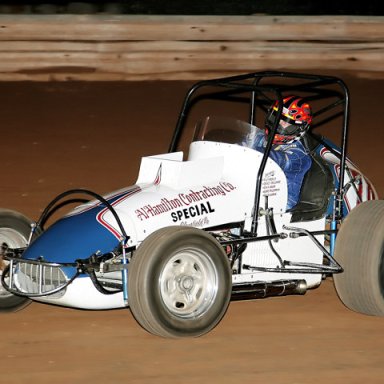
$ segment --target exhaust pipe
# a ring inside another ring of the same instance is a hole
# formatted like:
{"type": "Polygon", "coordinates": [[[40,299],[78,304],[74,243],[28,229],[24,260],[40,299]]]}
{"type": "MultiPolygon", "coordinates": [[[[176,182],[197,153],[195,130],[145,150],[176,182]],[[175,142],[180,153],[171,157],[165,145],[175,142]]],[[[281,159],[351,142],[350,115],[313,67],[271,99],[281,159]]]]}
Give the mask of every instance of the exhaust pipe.
{"type": "Polygon", "coordinates": [[[277,281],[271,282],[266,283],[266,282],[252,284],[242,285],[234,285],[232,288],[232,294],[231,301],[247,300],[251,300],[264,298],[277,296],[296,295],[304,295],[307,290],[307,284],[305,280],[281,280],[277,281]]]}

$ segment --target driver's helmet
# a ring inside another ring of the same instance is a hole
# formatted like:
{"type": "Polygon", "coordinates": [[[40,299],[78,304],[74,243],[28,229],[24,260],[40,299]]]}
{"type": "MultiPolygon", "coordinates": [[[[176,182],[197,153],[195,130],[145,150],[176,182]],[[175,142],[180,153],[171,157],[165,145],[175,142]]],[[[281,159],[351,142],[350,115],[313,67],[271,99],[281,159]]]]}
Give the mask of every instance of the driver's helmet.
{"type": "MultiPolygon", "coordinates": [[[[274,144],[288,144],[300,139],[305,132],[307,131],[312,120],[312,112],[309,104],[300,97],[291,95],[284,98],[281,116],[273,141],[274,144]]],[[[266,131],[268,135],[269,130],[273,128],[273,124],[276,118],[278,107],[278,100],[272,106],[269,111],[266,118],[266,131]]]]}

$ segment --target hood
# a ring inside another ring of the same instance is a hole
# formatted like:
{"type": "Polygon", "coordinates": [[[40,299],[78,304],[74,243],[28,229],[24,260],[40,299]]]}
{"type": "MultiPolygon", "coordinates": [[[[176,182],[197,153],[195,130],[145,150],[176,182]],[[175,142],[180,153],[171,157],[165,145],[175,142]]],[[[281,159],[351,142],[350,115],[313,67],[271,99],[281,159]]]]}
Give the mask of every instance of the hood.
{"type": "MultiPolygon", "coordinates": [[[[27,259],[34,259],[43,258],[44,261],[64,263],[87,258],[97,252],[106,253],[112,251],[119,246],[121,235],[119,227],[116,224],[112,225],[107,225],[103,220],[103,216],[108,209],[101,203],[97,201],[92,201],[74,209],[68,214],[53,224],[36,239],[31,243],[22,256],[27,259]]],[[[139,190],[136,186],[124,190],[118,191],[106,198],[110,204],[114,205],[122,196],[126,196],[139,190]]],[[[127,231],[127,218],[124,227],[127,231]]]]}

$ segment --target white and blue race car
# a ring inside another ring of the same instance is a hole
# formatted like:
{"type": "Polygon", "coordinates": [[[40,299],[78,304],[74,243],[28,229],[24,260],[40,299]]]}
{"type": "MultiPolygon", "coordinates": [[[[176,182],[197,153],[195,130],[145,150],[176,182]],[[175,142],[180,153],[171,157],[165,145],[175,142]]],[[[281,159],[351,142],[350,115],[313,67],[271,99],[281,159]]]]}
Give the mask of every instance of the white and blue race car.
{"type": "Polygon", "coordinates": [[[353,310],[370,315],[384,316],[384,201],[380,201],[372,184],[347,157],[349,95],[347,85],[337,77],[281,72],[260,72],[198,82],[188,91],[167,153],[142,158],[137,182],[133,185],[103,196],[89,190],[77,189],[64,192],[51,201],[38,220],[32,221],[20,213],[5,209],[0,209],[0,311],[21,310],[33,300],[68,307],[99,310],[128,307],[139,324],[149,332],[165,337],[195,337],[207,333],[221,321],[231,300],[256,299],[279,295],[301,294],[320,285],[323,279],[333,276],[337,292],[344,304],[353,310]],[[313,164],[304,179],[298,204],[287,211],[287,181],[283,170],[269,156],[278,123],[268,133],[264,152],[253,150],[253,139],[261,134],[268,107],[274,99],[281,103],[285,95],[294,93],[310,101],[314,119],[306,143],[313,164]],[[75,201],[82,202],[45,229],[45,224],[59,206],[75,201]],[[324,124],[338,130],[339,144],[334,144],[320,133],[324,124]]]}

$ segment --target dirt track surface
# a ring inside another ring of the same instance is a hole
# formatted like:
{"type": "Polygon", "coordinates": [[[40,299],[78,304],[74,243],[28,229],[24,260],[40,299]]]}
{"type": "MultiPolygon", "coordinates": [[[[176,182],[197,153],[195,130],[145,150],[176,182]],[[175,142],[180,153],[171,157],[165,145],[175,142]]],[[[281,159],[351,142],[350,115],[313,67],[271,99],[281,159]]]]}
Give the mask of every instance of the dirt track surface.
{"type": "MultiPolygon", "coordinates": [[[[265,299],[254,302],[233,302],[223,320],[213,332],[201,338],[182,340],[167,340],[150,335],[139,327],[128,310],[102,311],[98,312],[74,310],[35,303],[18,313],[1,315],[1,339],[0,384],[45,383],[259,383],[285,384],[290,383],[382,383],[384,375],[384,319],[360,315],[345,308],[337,298],[331,279],[326,279],[319,288],[301,296],[265,299]]],[[[184,94],[190,83],[164,82],[156,84],[146,83],[1,83],[0,104],[2,171],[2,184],[0,188],[0,206],[21,211],[35,220],[51,199],[64,190],[81,187],[103,193],[135,183],[141,156],[166,152],[169,141],[184,94]]],[[[384,197],[383,154],[384,132],[382,128],[384,82],[343,76],[351,91],[352,108],[349,156],[372,181],[380,195],[384,197]]]]}

